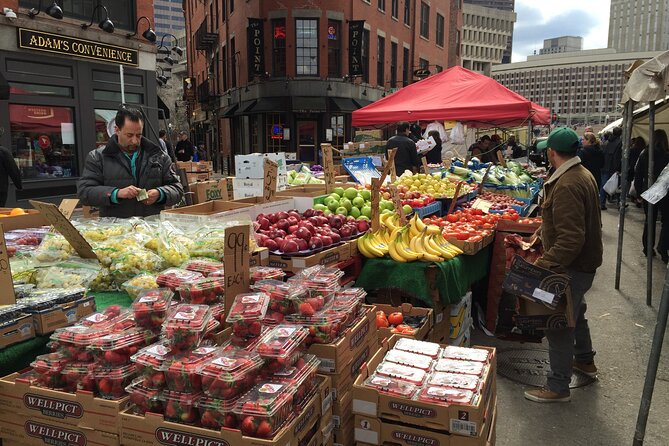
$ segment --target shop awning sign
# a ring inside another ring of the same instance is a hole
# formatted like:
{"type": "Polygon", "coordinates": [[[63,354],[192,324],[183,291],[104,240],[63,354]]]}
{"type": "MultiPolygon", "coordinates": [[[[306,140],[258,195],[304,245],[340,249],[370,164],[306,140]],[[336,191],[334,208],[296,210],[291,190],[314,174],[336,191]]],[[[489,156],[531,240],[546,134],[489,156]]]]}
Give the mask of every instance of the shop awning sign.
{"type": "Polygon", "coordinates": [[[18,44],[19,48],[70,56],[138,67],[139,63],[139,54],[137,50],[129,48],[83,39],[63,35],[22,28],[18,28],[18,44]]]}

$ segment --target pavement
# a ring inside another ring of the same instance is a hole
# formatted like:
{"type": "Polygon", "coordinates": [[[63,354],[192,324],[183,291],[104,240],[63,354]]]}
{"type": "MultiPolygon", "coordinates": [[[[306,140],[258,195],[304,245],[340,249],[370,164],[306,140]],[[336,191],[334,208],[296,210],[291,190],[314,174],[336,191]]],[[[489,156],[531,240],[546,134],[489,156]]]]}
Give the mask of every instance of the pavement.
{"type": "MultiPolygon", "coordinates": [[[[589,386],[572,390],[572,402],[563,404],[537,404],[524,399],[523,392],[527,387],[498,375],[497,393],[498,399],[497,446],[632,445],[658,309],[667,269],[659,258],[655,258],[653,272],[653,307],[646,306],[646,259],[642,254],[641,237],[644,219],[643,211],[631,205],[628,209],[625,226],[623,258],[620,290],[614,289],[619,210],[610,208],[603,212],[604,263],[598,270],[592,289],[586,294],[587,312],[596,355],[595,361],[599,371],[599,380],[589,386]]],[[[665,336],[664,347],[654,391],[644,445],[669,446],[669,336],[665,336]]],[[[473,342],[505,348],[523,348],[522,344],[488,338],[477,330],[473,342]]],[[[539,344],[526,344],[529,349],[539,344]]]]}

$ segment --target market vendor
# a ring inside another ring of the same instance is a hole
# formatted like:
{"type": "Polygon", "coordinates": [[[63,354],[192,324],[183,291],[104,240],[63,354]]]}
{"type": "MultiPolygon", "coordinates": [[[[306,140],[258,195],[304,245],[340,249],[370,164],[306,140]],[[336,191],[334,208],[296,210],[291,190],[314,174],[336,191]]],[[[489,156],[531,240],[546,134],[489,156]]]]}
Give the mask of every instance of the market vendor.
{"type": "Polygon", "coordinates": [[[401,175],[407,170],[417,173],[421,163],[420,158],[417,152],[416,143],[410,137],[411,131],[409,122],[399,122],[397,128],[397,134],[388,140],[386,146],[386,158],[390,149],[397,149],[394,160],[397,176],[401,175]]]}
{"type": "Polygon", "coordinates": [[[144,217],[160,213],[165,207],[177,204],[183,198],[184,190],[174,169],[170,157],[157,145],[143,136],[144,118],[140,110],[123,107],[117,113],[115,119],[115,133],[105,146],[91,151],[86,160],[82,176],[77,185],[77,194],[83,205],[95,206],[99,208],[101,217],[115,217],[126,218],[134,216],[144,217]]]}

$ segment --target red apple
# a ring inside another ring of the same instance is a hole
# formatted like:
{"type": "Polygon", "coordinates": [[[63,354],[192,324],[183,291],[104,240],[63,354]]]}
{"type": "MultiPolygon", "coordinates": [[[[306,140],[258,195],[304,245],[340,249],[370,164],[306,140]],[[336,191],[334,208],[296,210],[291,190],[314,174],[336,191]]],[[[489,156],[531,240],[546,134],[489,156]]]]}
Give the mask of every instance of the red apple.
{"type": "Polygon", "coordinates": [[[341,241],[341,237],[340,235],[335,233],[331,233],[330,236],[331,239],[333,244],[339,243],[341,241]]]}
{"type": "MultiPolygon", "coordinates": [[[[343,226],[340,231],[340,235],[345,238],[348,238],[352,236],[352,229],[348,226],[343,226]]],[[[334,237],[333,240],[334,242],[334,237]]]]}
{"type": "Polygon", "coordinates": [[[305,218],[309,218],[315,215],[316,215],[316,210],[312,208],[305,210],[304,214],[303,212],[303,217],[305,218]]]}
{"type": "Polygon", "coordinates": [[[300,220],[300,219],[293,216],[289,216],[287,219],[289,223],[291,226],[296,225],[297,225],[300,220]]]}
{"type": "Polygon", "coordinates": [[[274,239],[275,244],[276,243],[278,250],[284,251],[283,250],[283,246],[285,242],[285,239],[277,237],[277,238],[274,239]]]}
{"type": "Polygon", "coordinates": [[[279,219],[278,215],[275,213],[273,214],[269,214],[267,217],[272,224],[277,223],[277,222],[279,219]]]}
{"type": "Polygon", "coordinates": [[[295,241],[298,245],[299,251],[304,251],[308,249],[308,244],[306,240],[298,238],[296,238],[295,241]]]}
{"type": "Polygon", "coordinates": [[[287,219],[280,219],[277,223],[277,228],[282,230],[287,231],[290,226],[290,225],[287,219]]]}
{"type": "Polygon", "coordinates": [[[286,253],[293,253],[298,251],[299,250],[299,246],[295,240],[286,240],[283,245],[283,249],[282,250],[286,253]]]}
{"type": "Polygon", "coordinates": [[[300,221],[302,218],[299,213],[295,210],[292,210],[288,212],[289,219],[290,217],[294,217],[297,221],[300,221]]]}
{"type": "Polygon", "coordinates": [[[291,225],[290,227],[289,225],[288,232],[291,234],[293,234],[297,232],[299,228],[297,225],[291,225]]]}
{"type": "Polygon", "coordinates": [[[312,236],[309,242],[309,248],[313,250],[317,249],[321,249],[323,247],[323,243],[320,236],[312,236]]]}
{"type": "Polygon", "coordinates": [[[265,214],[263,213],[259,213],[256,217],[256,221],[258,221],[262,218],[265,218],[265,214]]]}
{"type": "Polygon", "coordinates": [[[369,230],[369,222],[366,220],[358,220],[357,223],[358,231],[362,233],[363,233],[369,230]]]}
{"type": "Polygon", "coordinates": [[[322,241],[323,247],[327,247],[333,244],[333,240],[331,236],[325,235],[324,235],[320,237],[322,241]]]}
{"type": "Polygon", "coordinates": [[[271,251],[278,251],[279,249],[278,245],[276,241],[271,239],[267,239],[265,242],[264,247],[268,248],[271,251]]]}
{"type": "Polygon", "coordinates": [[[305,240],[307,242],[309,241],[312,235],[312,234],[308,229],[304,227],[300,227],[295,233],[296,234],[298,238],[305,240]]]}
{"type": "Polygon", "coordinates": [[[283,211],[282,211],[278,213],[277,212],[278,218],[279,220],[283,219],[287,219],[288,217],[288,213],[283,211]]]}
{"type": "Polygon", "coordinates": [[[271,223],[270,222],[267,218],[263,217],[259,219],[256,221],[260,224],[260,228],[265,230],[269,229],[271,223]]]}

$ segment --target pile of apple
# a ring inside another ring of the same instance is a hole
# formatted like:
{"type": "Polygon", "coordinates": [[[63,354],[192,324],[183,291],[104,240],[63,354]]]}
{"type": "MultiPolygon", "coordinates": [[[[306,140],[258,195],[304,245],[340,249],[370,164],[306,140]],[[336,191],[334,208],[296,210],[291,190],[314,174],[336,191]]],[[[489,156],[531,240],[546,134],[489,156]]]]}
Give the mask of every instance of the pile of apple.
{"type": "MultiPolygon", "coordinates": [[[[315,204],[314,209],[322,211],[325,216],[336,214],[346,216],[350,216],[356,219],[369,220],[371,217],[371,192],[367,189],[358,189],[351,187],[345,189],[338,187],[333,190],[333,192],[324,199],[322,204],[315,204]]],[[[388,202],[385,206],[392,206],[392,202],[388,202]]]]}
{"type": "Polygon", "coordinates": [[[324,210],[308,209],[302,214],[294,210],[269,214],[259,214],[256,218],[255,224],[256,232],[256,239],[259,245],[267,248],[271,251],[289,254],[317,251],[337,244],[343,240],[347,240],[364,233],[370,228],[369,221],[365,219],[356,220],[353,216],[346,216],[335,214],[325,215],[324,210]]]}

